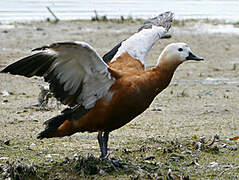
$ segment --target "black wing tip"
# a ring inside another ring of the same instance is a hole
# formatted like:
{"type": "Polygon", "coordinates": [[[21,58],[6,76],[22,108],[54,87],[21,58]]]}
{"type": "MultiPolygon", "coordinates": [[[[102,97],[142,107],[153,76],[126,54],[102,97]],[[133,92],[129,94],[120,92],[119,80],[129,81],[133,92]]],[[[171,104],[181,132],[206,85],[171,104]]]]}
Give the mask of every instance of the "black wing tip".
{"type": "Polygon", "coordinates": [[[165,28],[168,31],[170,29],[171,25],[172,22],[174,17],[174,13],[170,11],[165,11],[167,12],[162,13],[157,16],[146,21],[144,23],[138,30],[138,32],[144,29],[148,29],[152,28],[153,25],[157,26],[161,26],[165,28]]]}
{"type": "Polygon", "coordinates": [[[8,70],[7,72],[5,67],[4,69],[0,70],[0,73],[8,73],[8,70]]]}
{"type": "Polygon", "coordinates": [[[14,72],[10,66],[5,67],[4,69],[0,70],[0,73],[4,73],[9,74],[16,75],[15,70],[14,72]]]}

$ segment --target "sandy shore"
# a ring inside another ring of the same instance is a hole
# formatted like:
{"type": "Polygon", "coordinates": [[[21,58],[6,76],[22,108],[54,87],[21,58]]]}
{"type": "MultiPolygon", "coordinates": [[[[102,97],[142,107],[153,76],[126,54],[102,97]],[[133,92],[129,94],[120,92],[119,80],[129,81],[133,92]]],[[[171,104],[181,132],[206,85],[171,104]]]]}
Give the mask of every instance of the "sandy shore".
{"type": "MultiPolygon", "coordinates": [[[[239,100],[239,35],[233,34],[208,33],[200,30],[200,24],[189,23],[182,26],[173,26],[170,32],[172,39],[164,39],[157,42],[147,57],[147,62],[148,66],[154,65],[163,48],[168,44],[172,42],[186,42],[196,54],[205,58],[205,61],[196,63],[190,62],[181,65],[177,70],[171,84],[164,92],[157,96],[154,102],[147,111],[122,128],[111,133],[110,140],[110,146],[113,150],[121,149],[134,141],[154,137],[163,137],[170,139],[189,137],[195,136],[199,137],[202,136],[211,137],[216,134],[220,135],[223,139],[239,135],[239,123],[238,116],[239,108],[238,104],[239,100]]],[[[63,21],[56,24],[45,22],[22,24],[16,24],[3,27],[0,26],[0,37],[1,41],[0,46],[1,51],[0,56],[0,63],[2,67],[17,60],[22,57],[31,54],[31,49],[54,42],[61,41],[85,41],[90,44],[102,55],[112,48],[115,44],[131,35],[136,31],[140,24],[139,22],[133,23],[92,22],[70,21],[63,21]]],[[[61,111],[53,108],[49,111],[38,111],[30,106],[34,102],[36,102],[39,91],[39,85],[45,84],[41,78],[34,78],[28,79],[23,77],[4,74],[0,74],[0,92],[6,90],[12,95],[4,97],[0,94],[0,129],[1,139],[5,140],[9,139],[15,143],[21,141],[29,145],[33,143],[43,148],[44,144],[37,140],[36,136],[43,128],[42,123],[46,120],[59,113],[61,111]]],[[[86,133],[82,134],[77,134],[70,138],[57,139],[44,141],[51,144],[52,152],[65,148],[71,153],[75,149],[84,154],[90,151],[98,151],[98,147],[95,133],[91,134],[86,133]]]]}

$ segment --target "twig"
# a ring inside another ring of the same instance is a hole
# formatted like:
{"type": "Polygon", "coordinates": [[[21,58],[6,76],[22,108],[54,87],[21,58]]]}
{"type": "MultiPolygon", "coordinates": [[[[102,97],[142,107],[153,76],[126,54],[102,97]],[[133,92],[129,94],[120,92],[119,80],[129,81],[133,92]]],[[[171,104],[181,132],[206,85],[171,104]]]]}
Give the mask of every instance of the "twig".
{"type": "Polygon", "coordinates": [[[47,6],[46,9],[47,7],[47,9],[52,15],[55,19],[55,23],[56,23],[61,20],[54,14],[54,12],[50,9],[51,8],[47,6]]]}
{"type": "Polygon", "coordinates": [[[95,21],[99,21],[99,17],[97,11],[95,10],[94,9],[95,17],[92,17],[92,20],[95,21]]]}
{"type": "Polygon", "coordinates": [[[220,177],[227,171],[229,170],[225,170],[221,172],[218,176],[219,177],[220,177]]]}
{"type": "Polygon", "coordinates": [[[213,145],[216,141],[217,140],[221,139],[220,138],[219,135],[216,134],[213,138],[213,141],[209,144],[207,145],[209,146],[213,145]]]}

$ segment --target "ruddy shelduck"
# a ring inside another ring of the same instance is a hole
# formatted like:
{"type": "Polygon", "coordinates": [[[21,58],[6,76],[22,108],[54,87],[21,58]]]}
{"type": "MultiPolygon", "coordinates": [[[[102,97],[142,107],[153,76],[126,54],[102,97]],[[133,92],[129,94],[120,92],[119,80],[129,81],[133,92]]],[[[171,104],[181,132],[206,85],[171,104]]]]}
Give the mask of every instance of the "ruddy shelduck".
{"type": "Polygon", "coordinates": [[[45,138],[69,136],[77,132],[98,132],[98,140],[102,157],[106,157],[108,140],[110,132],[123,126],[142,113],[148,108],[156,96],[168,86],[177,67],[184,62],[190,60],[200,61],[204,59],[194,55],[188,45],[184,43],[177,43],[169,44],[163,51],[159,57],[157,65],[150,69],[145,70],[145,58],[148,52],[156,41],[168,30],[166,26],[159,26],[153,25],[140,31],[121,43],[111,61],[106,63],[90,45],[84,42],[61,42],[35,49],[40,52],[24,58],[6,67],[0,72],[23,75],[28,77],[37,76],[43,76],[45,80],[50,84],[50,89],[54,96],[63,103],[72,107],[66,109],[60,114],[50,119],[45,122],[46,129],[38,135],[39,139],[45,138]]]}

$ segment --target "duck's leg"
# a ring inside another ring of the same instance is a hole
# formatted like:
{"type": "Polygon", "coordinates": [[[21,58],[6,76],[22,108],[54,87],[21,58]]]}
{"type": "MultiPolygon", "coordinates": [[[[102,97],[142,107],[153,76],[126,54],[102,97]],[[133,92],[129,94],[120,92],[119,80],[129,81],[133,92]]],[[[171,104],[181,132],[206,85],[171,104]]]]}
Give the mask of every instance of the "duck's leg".
{"type": "Polygon", "coordinates": [[[104,144],[105,148],[105,152],[107,156],[108,153],[108,142],[109,136],[109,132],[104,132],[103,139],[104,144]]]}
{"type": "Polygon", "coordinates": [[[97,137],[100,148],[101,154],[100,158],[105,158],[107,154],[107,145],[108,147],[107,143],[108,145],[109,132],[105,132],[103,136],[102,137],[102,132],[99,132],[97,137]]]}

